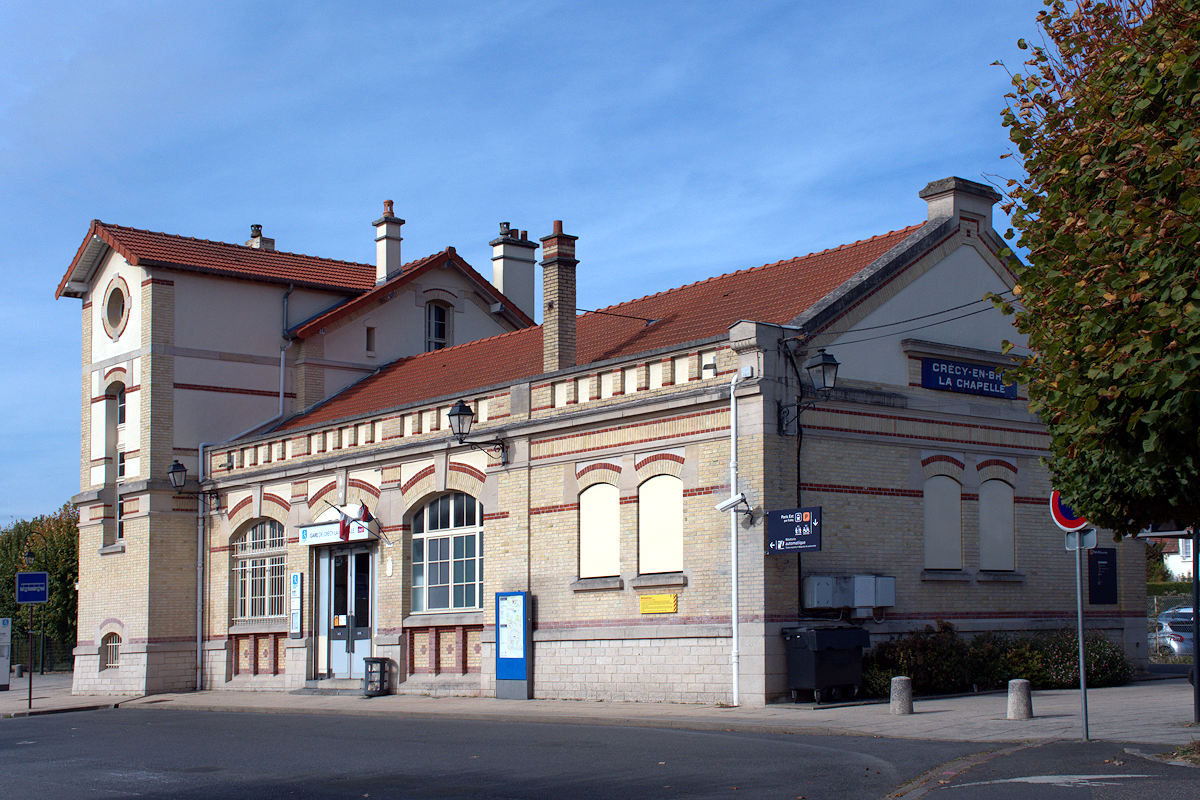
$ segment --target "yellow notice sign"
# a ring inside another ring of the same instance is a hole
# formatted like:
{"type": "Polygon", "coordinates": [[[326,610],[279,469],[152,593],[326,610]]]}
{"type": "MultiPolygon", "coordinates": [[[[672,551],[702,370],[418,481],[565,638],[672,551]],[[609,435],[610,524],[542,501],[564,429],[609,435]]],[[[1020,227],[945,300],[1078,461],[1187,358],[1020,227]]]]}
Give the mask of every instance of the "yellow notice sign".
{"type": "Polygon", "coordinates": [[[676,613],[678,609],[678,594],[655,594],[653,595],[644,595],[640,596],[640,613],[648,614],[676,613]]]}

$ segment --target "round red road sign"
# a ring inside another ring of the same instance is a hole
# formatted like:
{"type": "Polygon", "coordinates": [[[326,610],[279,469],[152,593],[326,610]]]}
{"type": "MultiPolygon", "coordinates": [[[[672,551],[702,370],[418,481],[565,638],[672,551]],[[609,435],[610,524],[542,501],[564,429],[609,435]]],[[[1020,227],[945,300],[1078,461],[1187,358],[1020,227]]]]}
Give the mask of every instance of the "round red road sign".
{"type": "Polygon", "coordinates": [[[1086,527],[1088,523],[1086,519],[1076,514],[1073,509],[1062,501],[1060,494],[1057,490],[1053,490],[1050,495],[1049,504],[1051,515],[1054,522],[1059,528],[1067,532],[1076,531],[1086,527]]]}

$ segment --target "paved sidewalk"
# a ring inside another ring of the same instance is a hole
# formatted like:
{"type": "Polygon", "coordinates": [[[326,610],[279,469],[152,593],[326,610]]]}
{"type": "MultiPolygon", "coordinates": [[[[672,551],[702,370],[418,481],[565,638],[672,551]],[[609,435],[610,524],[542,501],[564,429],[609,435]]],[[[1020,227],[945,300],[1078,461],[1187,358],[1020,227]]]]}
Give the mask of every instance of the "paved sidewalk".
{"type": "MultiPolygon", "coordinates": [[[[914,701],[914,715],[892,716],[886,703],[839,706],[792,704],[734,708],[697,705],[595,701],[507,700],[485,698],[394,695],[369,699],[352,696],[300,695],[276,692],[208,691],[135,697],[70,695],[70,674],[33,676],[33,714],[110,707],[186,710],[364,714],[416,718],[441,718],[670,727],[706,730],[735,730],[768,733],[832,733],[900,738],[1001,742],[1044,740],[1078,740],[1080,733],[1078,690],[1038,691],[1033,696],[1034,719],[1023,721],[1006,720],[1006,696],[1002,693],[914,701]]],[[[1200,738],[1200,727],[1192,726],[1192,693],[1185,678],[1136,683],[1121,687],[1088,690],[1091,739],[1177,746],[1200,738]]],[[[28,679],[22,678],[0,695],[0,718],[26,715],[28,679]]]]}

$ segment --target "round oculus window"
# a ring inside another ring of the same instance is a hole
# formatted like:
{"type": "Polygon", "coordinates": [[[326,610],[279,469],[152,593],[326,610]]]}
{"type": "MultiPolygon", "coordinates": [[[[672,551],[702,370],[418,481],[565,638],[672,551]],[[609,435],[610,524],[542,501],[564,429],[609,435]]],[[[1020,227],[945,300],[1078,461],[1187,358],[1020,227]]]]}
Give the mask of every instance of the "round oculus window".
{"type": "Polygon", "coordinates": [[[102,322],[106,332],[114,340],[120,336],[128,320],[129,305],[124,281],[118,278],[111,282],[107,290],[103,306],[102,322]]]}

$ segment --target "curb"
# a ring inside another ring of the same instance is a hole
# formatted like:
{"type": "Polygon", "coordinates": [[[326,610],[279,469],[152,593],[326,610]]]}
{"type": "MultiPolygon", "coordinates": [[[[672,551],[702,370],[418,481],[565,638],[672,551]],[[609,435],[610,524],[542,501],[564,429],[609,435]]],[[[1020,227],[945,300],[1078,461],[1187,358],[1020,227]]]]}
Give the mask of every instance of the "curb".
{"type": "Polygon", "coordinates": [[[102,704],[29,710],[1,713],[0,719],[8,719],[67,713],[82,711],[107,710],[117,709],[118,702],[102,704]]]}

